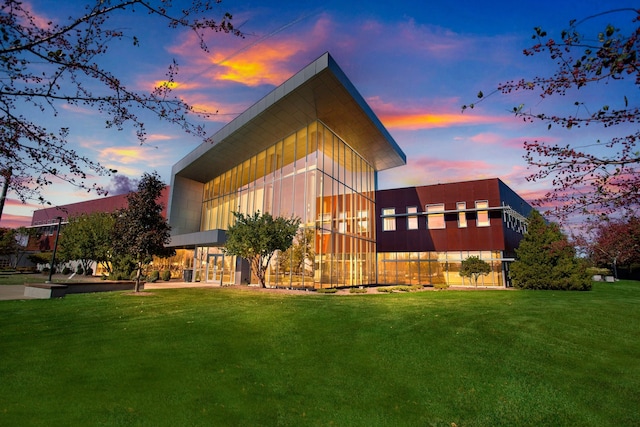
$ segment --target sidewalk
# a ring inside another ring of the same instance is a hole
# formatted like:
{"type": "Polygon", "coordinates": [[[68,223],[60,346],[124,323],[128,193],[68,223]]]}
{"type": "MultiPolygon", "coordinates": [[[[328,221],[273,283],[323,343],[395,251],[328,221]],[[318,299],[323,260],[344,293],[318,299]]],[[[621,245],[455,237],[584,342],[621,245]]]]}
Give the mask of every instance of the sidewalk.
{"type": "MultiPolygon", "coordinates": [[[[219,287],[219,286],[210,284],[197,282],[193,283],[181,282],[158,282],[154,283],[144,283],[144,290],[163,289],[186,288],[206,288],[219,287]]],[[[0,301],[7,300],[36,299],[24,295],[25,291],[24,285],[0,285],[0,301]]]]}
{"type": "Polygon", "coordinates": [[[0,300],[10,300],[31,299],[35,298],[23,296],[25,291],[23,285],[2,285],[0,288],[0,300]]]}

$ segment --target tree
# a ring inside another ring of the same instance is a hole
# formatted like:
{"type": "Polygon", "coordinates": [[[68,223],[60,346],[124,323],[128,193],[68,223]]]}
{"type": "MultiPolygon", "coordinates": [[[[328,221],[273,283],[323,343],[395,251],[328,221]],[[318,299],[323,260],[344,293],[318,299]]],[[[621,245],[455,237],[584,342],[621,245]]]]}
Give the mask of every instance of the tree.
{"type": "Polygon", "coordinates": [[[640,219],[636,217],[631,217],[626,219],[611,220],[607,219],[602,219],[594,224],[591,231],[593,236],[588,245],[589,258],[596,266],[603,267],[612,268],[617,279],[618,267],[625,265],[630,268],[632,264],[640,263],[640,219]]]}
{"type": "Polygon", "coordinates": [[[315,230],[310,228],[299,229],[297,234],[294,238],[292,245],[285,251],[278,256],[279,269],[282,272],[291,270],[295,274],[304,275],[306,268],[308,262],[312,262],[315,257],[313,246],[315,230]]]}
{"type": "Polygon", "coordinates": [[[477,286],[479,277],[482,275],[487,275],[491,272],[491,268],[490,264],[476,256],[472,256],[462,261],[460,270],[459,272],[460,276],[465,277],[472,279],[476,288],[477,286]]]}
{"type": "Polygon", "coordinates": [[[137,192],[130,193],[127,198],[129,207],[117,211],[112,234],[114,251],[120,255],[129,256],[134,260],[136,268],[136,279],[135,292],[139,292],[140,283],[143,276],[143,270],[152,260],[154,256],[166,257],[174,255],[175,251],[165,247],[170,241],[170,226],[162,215],[163,205],[157,202],[165,186],[156,172],[151,174],[145,173],[140,180],[137,192]]]}
{"type": "Polygon", "coordinates": [[[27,251],[28,242],[30,237],[35,237],[37,234],[37,230],[24,227],[20,227],[15,229],[4,228],[0,228],[0,256],[5,256],[9,258],[9,267],[16,268],[20,261],[27,251]]]}
{"type": "Polygon", "coordinates": [[[258,211],[252,215],[245,215],[234,211],[235,222],[226,232],[227,238],[224,249],[225,254],[239,256],[248,260],[252,271],[258,279],[261,287],[266,287],[265,280],[266,271],[275,251],[286,251],[292,244],[300,223],[300,219],[292,218],[274,217],[268,213],[262,214],[258,211]]]}
{"type": "MultiPolygon", "coordinates": [[[[555,96],[568,97],[568,107],[574,114],[561,115],[535,111],[522,104],[513,108],[513,113],[528,122],[546,122],[550,129],[554,124],[569,129],[589,126],[616,127],[620,133],[607,140],[588,143],[582,140],[573,144],[562,145],[542,140],[525,141],[526,161],[538,170],[526,178],[531,181],[551,180],[554,188],[535,204],[555,206],[551,211],[561,220],[573,213],[610,213],[624,209],[637,210],[640,200],[640,153],[636,148],[640,133],[635,125],[640,119],[640,106],[636,95],[612,99],[605,90],[600,95],[601,105],[587,105],[578,98],[579,90],[598,84],[613,84],[628,80],[637,87],[640,83],[640,56],[638,52],[640,40],[640,10],[627,8],[613,10],[568,23],[569,28],[561,32],[559,40],[551,37],[542,28],[537,27],[532,37],[536,42],[531,48],[523,50],[526,57],[546,52],[558,67],[552,75],[510,81],[500,84],[492,93],[535,91],[543,98],[555,96]],[[580,32],[582,25],[596,18],[613,13],[625,12],[631,15],[632,27],[625,33],[609,23],[596,37],[590,38],[580,32]]],[[[482,101],[485,95],[481,92],[477,95],[482,101]]]]}
{"type": "Polygon", "coordinates": [[[79,216],[70,218],[69,221],[60,237],[60,251],[64,258],[68,260],[79,260],[85,273],[89,270],[93,262],[100,263],[108,274],[111,270],[112,238],[112,232],[115,220],[113,214],[102,212],[96,212],[89,214],[83,214],[79,216]]]}
{"type": "Polygon", "coordinates": [[[591,281],[584,262],[576,258],[575,248],[569,244],[567,237],[562,233],[557,223],[546,223],[543,217],[534,209],[529,216],[527,230],[516,251],[516,261],[512,263],[510,270],[514,287],[521,289],[579,290],[591,290],[591,281]]]}
{"type": "Polygon", "coordinates": [[[100,193],[106,193],[95,184],[90,185],[85,181],[92,175],[109,175],[115,171],[79,154],[66,144],[71,128],[50,129],[40,118],[47,115],[57,116],[62,106],[78,106],[93,108],[105,116],[106,127],[121,130],[128,124],[133,126],[141,143],[145,141],[145,125],[138,115],[140,111],[152,112],[160,119],[176,124],[186,131],[204,137],[204,129],[189,122],[189,114],[200,114],[206,116],[207,112],[198,112],[171,92],[178,69],[175,60],[169,65],[165,82],[160,84],[150,93],[137,92],[124,85],[123,79],[108,70],[108,48],[122,41],[139,47],[140,42],[136,35],[108,22],[111,18],[123,12],[134,13],[146,12],[149,16],[166,22],[169,28],[192,30],[199,37],[201,49],[207,51],[204,37],[211,31],[242,35],[231,25],[232,16],[226,12],[218,22],[209,17],[214,6],[220,0],[204,0],[173,6],[171,0],[94,0],[77,15],[62,23],[42,22],[27,3],[17,0],[3,0],[0,4],[0,143],[0,164],[12,166],[10,183],[13,190],[24,203],[28,198],[45,202],[41,189],[51,183],[54,176],[85,189],[93,188],[100,193]]]}

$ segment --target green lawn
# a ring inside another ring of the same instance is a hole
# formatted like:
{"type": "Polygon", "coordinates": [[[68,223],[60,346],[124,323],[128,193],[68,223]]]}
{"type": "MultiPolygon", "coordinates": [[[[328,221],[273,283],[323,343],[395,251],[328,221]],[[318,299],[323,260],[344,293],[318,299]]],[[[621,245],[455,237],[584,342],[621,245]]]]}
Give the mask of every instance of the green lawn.
{"type": "Polygon", "coordinates": [[[132,296],[122,293],[69,295],[58,300],[0,301],[0,426],[125,425],[164,426],[293,426],[316,425],[357,426],[602,426],[640,426],[640,283],[623,281],[615,284],[596,283],[592,292],[510,291],[456,291],[358,295],[287,295],[220,289],[153,290],[150,296],[132,296]]]}

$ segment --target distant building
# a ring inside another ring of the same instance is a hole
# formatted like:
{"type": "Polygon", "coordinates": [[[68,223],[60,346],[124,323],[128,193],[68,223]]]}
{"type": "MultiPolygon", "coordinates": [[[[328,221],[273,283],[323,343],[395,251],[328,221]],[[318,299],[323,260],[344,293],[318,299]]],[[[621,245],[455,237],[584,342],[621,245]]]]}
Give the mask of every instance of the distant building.
{"type": "MultiPolygon", "coordinates": [[[[128,194],[121,194],[122,195],[107,196],[81,202],[41,209],[34,211],[29,228],[34,228],[38,230],[39,238],[30,240],[28,249],[32,251],[45,251],[52,250],[54,244],[58,221],[58,217],[60,217],[61,227],[62,232],[70,218],[86,214],[97,212],[114,212],[119,209],[126,208],[128,204],[127,199],[128,194]]],[[[165,208],[162,213],[166,216],[166,210],[169,190],[165,187],[160,197],[159,201],[165,208]]]]}

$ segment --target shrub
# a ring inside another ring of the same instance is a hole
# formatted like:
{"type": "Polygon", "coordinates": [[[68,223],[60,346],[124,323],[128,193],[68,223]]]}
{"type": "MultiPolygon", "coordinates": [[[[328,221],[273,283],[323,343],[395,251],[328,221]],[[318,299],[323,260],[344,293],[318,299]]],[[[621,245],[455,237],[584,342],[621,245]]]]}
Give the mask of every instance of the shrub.
{"type": "Polygon", "coordinates": [[[67,275],[71,273],[71,269],[69,267],[65,266],[62,271],[63,276],[64,275],[67,275]]]}
{"type": "Polygon", "coordinates": [[[316,291],[318,293],[332,294],[337,292],[339,290],[336,288],[321,288],[316,291]]]}
{"type": "Polygon", "coordinates": [[[93,270],[90,266],[85,272],[85,275],[88,276],[92,276],[93,274],[93,270]]]}
{"type": "Polygon", "coordinates": [[[350,288],[349,292],[352,293],[367,293],[367,288],[350,288]]]}
{"type": "Polygon", "coordinates": [[[516,250],[516,260],[511,266],[511,276],[514,287],[519,289],[562,290],[590,290],[592,285],[591,276],[587,273],[584,261],[576,257],[575,249],[556,223],[547,223],[537,211],[533,210],[529,216],[527,231],[516,250]]]}
{"type": "Polygon", "coordinates": [[[393,292],[393,288],[392,286],[388,286],[386,287],[379,287],[377,288],[377,292],[385,293],[389,293],[393,292]]]}
{"type": "Polygon", "coordinates": [[[169,281],[171,278],[171,274],[170,270],[163,270],[161,274],[161,279],[164,281],[169,281]]]}
{"type": "Polygon", "coordinates": [[[596,275],[600,275],[605,276],[612,275],[611,269],[605,268],[590,267],[586,269],[587,273],[591,276],[596,275]]]}
{"type": "Polygon", "coordinates": [[[434,289],[439,290],[445,290],[449,288],[449,285],[446,283],[438,283],[434,284],[434,289]]]}
{"type": "Polygon", "coordinates": [[[147,276],[147,281],[154,283],[160,278],[160,274],[158,270],[154,270],[149,274],[147,276]]]}
{"type": "Polygon", "coordinates": [[[76,274],[81,275],[84,273],[84,270],[82,266],[80,265],[78,265],[76,269],[76,274]]]}

